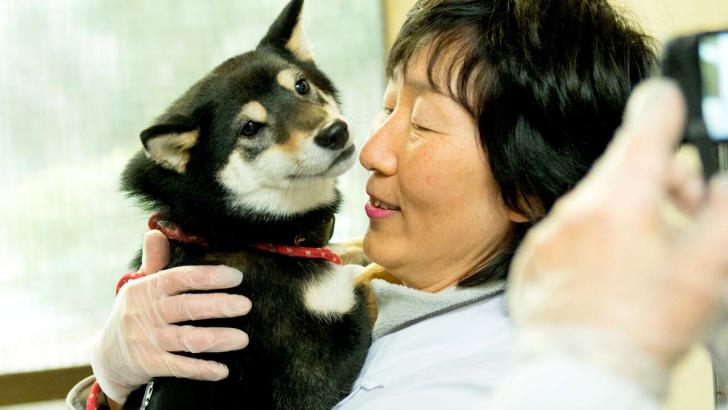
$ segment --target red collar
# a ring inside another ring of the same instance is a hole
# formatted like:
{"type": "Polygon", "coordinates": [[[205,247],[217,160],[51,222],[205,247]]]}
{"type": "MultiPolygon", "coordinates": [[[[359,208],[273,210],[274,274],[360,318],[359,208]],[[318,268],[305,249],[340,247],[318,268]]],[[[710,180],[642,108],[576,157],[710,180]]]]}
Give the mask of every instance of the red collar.
{"type": "Polygon", "coordinates": [[[324,259],[339,265],[343,264],[339,256],[327,249],[323,248],[311,248],[288,245],[276,245],[268,243],[261,243],[253,245],[255,248],[292,257],[296,257],[318,259],[324,259]]]}
{"type": "MultiPolygon", "coordinates": [[[[323,248],[313,248],[301,247],[293,245],[277,245],[270,243],[260,243],[252,246],[258,249],[270,252],[281,254],[285,256],[318,259],[324,259],[339,265],[343,263],[339,256],[327,249],[323,248]]],[[[168,239],[186,243],[196,244],[204,247],[208,246],[207,242],[201,237],[194,235],[189,235],[184,232],[176,225],[166,220],[162,212],[156,212],[150,216],[148,223],[149,230],[158,230],[164,234],[168,239]]]]}
{"type": "Polygon", "coordinates": [[[199,246],[207,247],[208,245],[204,239],[198,236],[186,234],[176,225],[166,220],[166,217],[163,212],[159,211],[151,215],[148,221],[148,228],[151,230],[158,230],[164,234],[168,239],[180,242],[201,245],[199,246]]]}

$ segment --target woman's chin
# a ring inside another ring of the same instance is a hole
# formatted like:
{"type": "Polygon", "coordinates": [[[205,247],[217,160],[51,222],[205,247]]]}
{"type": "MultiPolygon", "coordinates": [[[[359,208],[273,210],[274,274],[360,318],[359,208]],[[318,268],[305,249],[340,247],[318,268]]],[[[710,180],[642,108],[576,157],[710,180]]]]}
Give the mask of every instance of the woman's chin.
{"type": "Polygon", "coordinates": [[[370,227],[366,233],[363,240],[363,250],[370,260],[388,270],[394,269],[401,264],[403,253],[400,248],[394,241],[388,240],[387,236],[379,232],[374,232],[370,227]]]}

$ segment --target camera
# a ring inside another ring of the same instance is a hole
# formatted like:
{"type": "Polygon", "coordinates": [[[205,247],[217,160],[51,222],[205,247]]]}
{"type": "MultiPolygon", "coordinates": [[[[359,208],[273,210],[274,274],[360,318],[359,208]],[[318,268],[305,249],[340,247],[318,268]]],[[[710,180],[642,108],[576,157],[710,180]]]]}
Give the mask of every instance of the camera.
{"type": "Polygon", "coordinates": [[[706,179],[718,172],[728,172],[728,30],[723,31],[709,32],[674,39],[666,45],[662,61],[662,74],[675,80],[683,91],[687,104],[687,120],[685,130],[684,143],[695,145],[700,154],[706,179]]]}

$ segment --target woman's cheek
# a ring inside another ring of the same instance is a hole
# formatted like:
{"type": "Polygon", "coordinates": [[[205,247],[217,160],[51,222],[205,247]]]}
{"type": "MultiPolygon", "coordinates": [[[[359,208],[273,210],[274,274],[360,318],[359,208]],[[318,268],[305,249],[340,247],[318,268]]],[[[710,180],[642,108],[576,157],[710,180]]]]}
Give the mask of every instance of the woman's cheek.
{"type": "Polygon", "coordinates": [[[404,170],[400,167],[400,174],[402,183],[401,188],[406,201],[411,205],[420,209],[431,209],[438,206],[443,194],[447,194],[449,188],[443,179],[446,177],[448,170],[440,168],[437,163],[431,163],[426,160],[417,160],[404,170]]]}
{"type": "Polygon", "coordinates": [[[407,168],[405,172],[413,180],[407,182],[414,182],[420,184],[435,185],[439,187],[445,185],[458,178],[458,175],[462,173],[460,163],[462,155],[457,152],[454,156],[449,152],[448,147],[444,146],[431,139],[427,139],[420,137],[415,137],[416,139],[410,146],[409,154],[407,158],[407,168]]]}

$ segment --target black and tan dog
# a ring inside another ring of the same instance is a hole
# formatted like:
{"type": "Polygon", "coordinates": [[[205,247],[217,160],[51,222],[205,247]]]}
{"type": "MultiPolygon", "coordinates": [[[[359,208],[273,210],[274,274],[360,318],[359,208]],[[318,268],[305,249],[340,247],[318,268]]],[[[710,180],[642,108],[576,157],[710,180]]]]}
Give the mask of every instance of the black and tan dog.
{"type": "Polygon", "coordinates": [[[225,61],[178,99],[153,125],[140,134],[145,149],[133,158],[123,174],[122,188],[157,213],[160,226],[182,235],[171,236],[171,266],[221,263],[238,269],[246,275],[242,285],[225,291],[246,295],[253,301],[253,310],[243,318],[197,321],[194,326],[236,327],[250,334],[250,346],[237,352],[196,354],[190,356],[223,362],[230,368],[230,377],[220,382],[204,382],[162,377],[131,395],[124,408],[187,409],[329,409],[347,394],[364,360],[371,337],[363,289],[356,287],[351,270],[326,260],[287,256],[256,247],[264,243],[312,248],[324,247],[330,237],[334,214],[341,200],[334,179],[353,165],[355,149],[343,120],[333,84],[315,65],[301,29],[302,0],[293,0],[286,6],[256,49],[225,61]]]}

